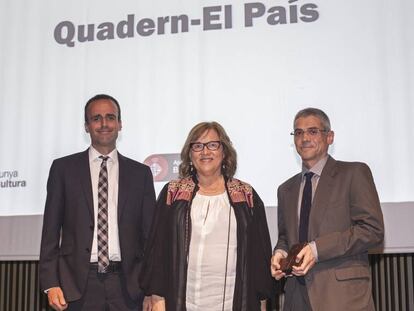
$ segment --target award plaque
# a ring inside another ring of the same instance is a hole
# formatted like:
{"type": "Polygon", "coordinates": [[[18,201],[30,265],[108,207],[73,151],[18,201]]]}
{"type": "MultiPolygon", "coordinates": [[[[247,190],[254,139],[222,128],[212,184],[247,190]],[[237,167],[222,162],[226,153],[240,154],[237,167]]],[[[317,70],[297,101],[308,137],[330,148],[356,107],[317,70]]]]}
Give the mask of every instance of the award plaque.
{"type": "Polygon", "coordinates": [[[292,246],[292,247],[289,251],[287,257],[280,260],[280,270],[282,270],[287,275],[291,275],[293,266],[300,266],[303,260],[303,258],[300,262],[296,262],[296,258],[298,254],[308,243],[300,243],[292,246]]]}

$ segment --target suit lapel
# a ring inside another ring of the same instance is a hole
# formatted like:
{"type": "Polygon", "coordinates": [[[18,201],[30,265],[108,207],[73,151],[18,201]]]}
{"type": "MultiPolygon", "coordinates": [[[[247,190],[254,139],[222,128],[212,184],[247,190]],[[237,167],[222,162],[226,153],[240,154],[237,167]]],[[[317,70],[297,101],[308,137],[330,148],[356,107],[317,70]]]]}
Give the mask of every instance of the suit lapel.
{"type": "Polygon", "coordinates": [[[310,214],[309,225],[309,236],[312,240],[314,236],[313,228],[320,227],[318,225],[323,218],[325,211],[329,205],[330,199],[334,185],[334,178],[336,174],[336,162],[333,158],[329,156],[328,160],[321,174],[315,194],[313,200],[310,214]]]}
{"type": "Polygon", "coordinates": [[[90,171],[89,159],[89,155],[88,148],[87,150],[80,154],[80,159],[79,163],[80,171],[80,179],[82,186],[84,196],[86,200],[92,221],[94,218],[93,198],[92,185],[90,171]]]}
{"type": "Polygon", "coordinates": [[[295,176],[293,181],[288,190],[286,197],[287,206],[286,211],[286,222],[288,226],[287,230],[292,232],[288,235],[293,237],[292,243],[297,243],[298,239],[298,198],[300,189],[301,177],[301,172],[295,176]]]}
{"type": "Polygon", "coordinates": [[[126,159],[118,152],[119,173],[118,188],[118,221],[120,221],[126,202],[128,193],[128,186],[131,182],[127,179],[130,174],[127,173],[128,169],[126,159]]]}

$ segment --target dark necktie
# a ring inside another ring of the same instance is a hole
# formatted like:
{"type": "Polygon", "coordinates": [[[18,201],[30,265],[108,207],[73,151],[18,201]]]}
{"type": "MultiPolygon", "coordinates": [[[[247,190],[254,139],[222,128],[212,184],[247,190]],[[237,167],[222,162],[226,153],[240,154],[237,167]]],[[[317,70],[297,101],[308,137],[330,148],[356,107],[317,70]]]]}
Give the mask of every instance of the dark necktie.
{"type": "Polygon", "coordinates": [[[98,273],[105,273],[109,264],[108,241],[108,180],[107,163],[108,157],[100,156],[102,160],[99,176],[98,187],[98,206],[97,229],[97,236],[98,258],[98,273]]]}
{"type": "Polygon", "coordinates": [[[309,217],[311,208],[312,200],[312,184],[311,179],[314,173],[308,172],[304,174],[306,179],[303,191],[301,205],[300,215],[299,234],[299,243],[308,242],[308,237],[309,217]]]}

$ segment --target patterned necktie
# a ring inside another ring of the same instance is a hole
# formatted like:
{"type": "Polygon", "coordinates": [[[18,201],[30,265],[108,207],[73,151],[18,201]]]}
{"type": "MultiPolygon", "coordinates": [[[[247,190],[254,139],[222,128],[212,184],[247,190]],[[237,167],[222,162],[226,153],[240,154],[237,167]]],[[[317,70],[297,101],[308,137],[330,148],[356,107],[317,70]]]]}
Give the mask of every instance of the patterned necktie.
{"type": "Polygon", "coordinates": [[[306,180],[304,185],[301,205],[300,215],[299,234],[299,243],[308,242],[308,235],[309,217],[311,208],[312,200],[312,184],[311,179],[314,174],[313,172],[309,172],[305,173],[306,180]]]}
{"type": "Polygon", "coordinates": [[[105,273],[107,268],[109,264],[108,241],[108,180],[107,161],[109,157],[101,156],[100,157],[102,160],[99,176],[98,187],[98,206],[97,229],[97,236],[98,258],[98,273],[105,273]]]}

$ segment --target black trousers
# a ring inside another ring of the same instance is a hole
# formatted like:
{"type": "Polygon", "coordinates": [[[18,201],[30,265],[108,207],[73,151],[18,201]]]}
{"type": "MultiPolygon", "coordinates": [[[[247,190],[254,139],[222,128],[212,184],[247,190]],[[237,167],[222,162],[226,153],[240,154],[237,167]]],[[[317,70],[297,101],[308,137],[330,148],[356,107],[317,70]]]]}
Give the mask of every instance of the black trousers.
{"type": "Polygon", "coordinates": [[[137,311],[142,311],[142,306],[143,296],[137,301],[133,301],[130,297],[127,291],[125,278],[122,271],[114,271],[103,274],[97,272],[96,267],[91,265],[88,277],[88,280],[85,292],[79,300],[69,303],[67,310],[74,311],[130,311],[132,310],[137,311]]]}
{"type": "Polygon", "coordinates": [[[294,286],[289,288],[290,292],[285,294],[285,302],[284,306],[283,311],[312,311],[307,291],[305,279],[302,277],[293,277],[294,282],[294,286]]]}

